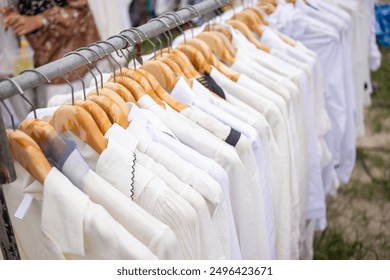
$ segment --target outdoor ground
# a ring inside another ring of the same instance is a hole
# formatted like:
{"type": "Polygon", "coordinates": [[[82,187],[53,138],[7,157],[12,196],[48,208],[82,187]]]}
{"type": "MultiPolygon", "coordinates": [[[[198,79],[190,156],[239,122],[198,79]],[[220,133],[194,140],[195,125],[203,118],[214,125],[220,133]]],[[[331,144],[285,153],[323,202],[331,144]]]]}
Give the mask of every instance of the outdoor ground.
{"type": "Polygon", "coordinates": [[[349,183],[340,187],[336,198],[328,198],[328,227],[323,233],[317,233],[314,244],[315,248],[314,259],[390,259],[390,49],[382,50],[383,57],[381,69],[372,74],[375,87],[375,91],[372,97],[372,106],[366,110],[365,118],[366,128],[366,135],[357,140],[357,162],[349,183]]]}

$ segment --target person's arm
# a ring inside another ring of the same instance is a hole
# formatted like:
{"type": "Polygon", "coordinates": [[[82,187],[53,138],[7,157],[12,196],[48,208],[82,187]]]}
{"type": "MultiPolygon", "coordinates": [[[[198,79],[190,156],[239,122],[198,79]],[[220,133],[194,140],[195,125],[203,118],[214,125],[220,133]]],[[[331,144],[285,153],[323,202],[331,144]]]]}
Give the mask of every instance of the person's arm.
{"type": "Polygon", "coordinates": [[[0,9],[0,12],[4,14],[4,19],[3,21],[5,29],[11,27],[18,36],[25,35],[37,30],[40,31],[45,31],[49,32],[51,36],[58,37],[72,37],[78,24],[84,20],[85,16],[88,12],[89,7],[88,6],[87,0],[69,0],[67,5],[63,7],[57,6],[51,8],[38,15],[34,16],[21,15],[14,11],[4,9],[0,9]]]}
{"type": "Polygon", "coordinates": [[[26,16],[18,14],[13,8],[5,7],[0,7],[0,13],[3,14],[3,28],[5,31],[9,28],[12,28],[15,33],[19,36],[24,35],[43,27],[43,23],[41,18],[37,16],[26,16]]]}

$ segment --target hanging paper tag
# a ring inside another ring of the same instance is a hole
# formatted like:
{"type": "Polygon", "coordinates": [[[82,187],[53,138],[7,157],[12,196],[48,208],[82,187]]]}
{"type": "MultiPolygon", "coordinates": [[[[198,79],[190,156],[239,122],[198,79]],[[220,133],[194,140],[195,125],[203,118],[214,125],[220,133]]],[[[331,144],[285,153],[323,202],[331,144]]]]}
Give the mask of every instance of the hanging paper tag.
{"type": "Polygon", "coordinates": [[[32,202],[34,199],[34,197],[33,196],[29,194],[25,194],[23,200],[19,206],[14,216],[17,218],[22,220],[30,207],[32,202]]]}

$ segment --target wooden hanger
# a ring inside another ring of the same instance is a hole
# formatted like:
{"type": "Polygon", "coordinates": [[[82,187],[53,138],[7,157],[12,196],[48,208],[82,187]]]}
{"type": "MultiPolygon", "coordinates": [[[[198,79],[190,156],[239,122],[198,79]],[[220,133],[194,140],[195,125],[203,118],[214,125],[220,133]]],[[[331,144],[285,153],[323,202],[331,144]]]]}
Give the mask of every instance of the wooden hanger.
{"type": "Polygon", "coordinates": [[[7,130],[7,136],[12,156],[23,168],[39,182],[43,185],[45,180],[45,179],[51,170],[52,167],[45,156],[40,148],[34,140],[29,136],[25,133],[19,130],[7,130]]]}
{"type": "Polygon", "coordinates": [[[58,137],[58,133],[53,126],[52,126],[46,121],[39,119],[26,119],[21,122],[18,128],[19,130],[24,132],[25,133],[34,140],[34,142],[38,144],[39,147],[42,147],[45,142],[54,139],[58,137]]]}
{"type": "MultiPolygon", "coordinates": [[[[191,83],[190,81],[184,73],[176,62],[172,59],[168,57],[162,56],[164,57],[158,56],[157,55],[157,60],[162,62],[166,64],[174,73],[176,76],[177,77],[182,77],[191,88],[191,83]]],[[[176,81],[177,83],[177,78],[176,81]]]]}
{"type": "Polygon", "coordinates": [[[260,24],[256,16],[252,16],[254,15],[248,12],[250,11],[244,12],[246,11],[242,11],[240,12],[235,14],[231,19],[233,19],[238,20],[242,22],[253,32],[257,35],[262,37],[263,31],[260,27],[260,24]]]}
{"type": "Polygon", "coordinates": [[[103,135],[105,134],[112,125],[112,123],[109,118],[107,114],[105,112],[99,105],[94,102],[90,100],[77,100],[76,102],[75,100],[75,105],[83,107],[88,113],[92,116],[103,135]]]}
{"type": "Polygon", "coordinates": [[[49,123],[58,131],[71,131],[82,140],[93,148],[97,152],[101,154],[103,150],[107,147],[107,141],[104,137],[102,133],[91,115],[84,109],[81,106],[63,105],[56,110],[53,115],[49,123]]]}
{"type": "Polygon", "coordinates": [[[104,111],[107,115],[111,122],[112,123],[116,123],[121,126],[121,127],[126,128],[128,127],[130,123],[127,119],[127,117],[118,104],[113,101],[108,97],[104,95],[100,94],[99,96],[94,94],[90,94],[87,98],[92,101],[99,105],[104,111]]]}
{"type": "Polygon", "coordinates": [[[200,39],[206,43],[221,61],[228,65],[232,65],[234,62],[234,56],[232,56],[228,49],[225,47],[224,43],[221,39],[221,38],[216,35],[215,34],[208,31],[205,31],[200,33],[195,37],[199,39],[200,39]]]}
{"type": "Polygon", "coordinates": [[[215,31],[223,34],[228,40],[230,43],[232,40],[232,36],[228,29],[226,27],[219,24],[213,24],[212,27],[209,23],[207,26],[206,24],[205,30],[210,31],[215,31]]]}
{"type": "Polygon", "coordinates": [[[91,90],[87,95],[87,96],[94,95],[103,95],[109,98],[110,99],[119,106],[119,107],[125,115],[126,116],[129,114],[130,110],[130,109],[126,104],[124,100],[117,94],[113,91],[107,88],[99,88],[99,92],[96,91],[96,89],[91,90]]]}
{"type": "MultiPolygon", "coordinates": [[[[180,50],[175,48],[171,50],[171,54],[175,54],[175,56],[173,56],[174,61],[176,57],[180,58],[180,61],[182,61],[182,63],[179,62],[178,64],[182,69],[184,73],[186,69],[187,71],[188,69],[189,78],[195,78],[200,77],[199,71],[198,73],[187,56],[180,50]]],[[[167,49],[163,50],[164,51],[167,49]]]]}
{"type": "Polygon", "coordinates": [[[247,7],[244,11],[250,14],[251,14],[257,18],[260,25],[266,25],[268,26],[269,24],[259,9],[260,8],[254,7],[247,7]]]}
{"type": "Polygon", "coordinates": [[[164,89],[170,91],[173,89],[176,84],[177,80],[175,73],[165,64],[160,61],[150,60],[143,64],[140,68],[152,74],[164,89]]]}
{"type": "Polygon", "coordinates": [[[183,53],[176,49],[169,50],[169,53],[167,47],[160,52],[158,52],[157,57],[157,58],[162,57],[167,57],[173,60],[180,68],[184,75],[187,79],[191,79],[195,76],[199,76],[199,74],[192,65],[190,61],[188,59],[183,53]]]}
{"type": "Polygon", "coordinates": [[[209,32],[213,34],[214,34],[221,39],[224,45],[232,57],[235,57],[236,51],[236,49],[231,42],[231,36],[227,36],[226,33],[228,33],[229,34],[228,30],[225,34],[224,32],[219,32],[215,30],[210,30],[209,32]]]}
{"type": "MultiPolygon", "coordinates": [[[[43,120],[37,119],[28,119],[21,122],[19,129],[25,133],[33,139],[38,145],[42,150],[46,157],[54,156],[54,154],[51,154],[51,150],[55,147],[55,153],[58,153],[58,155],[67,148],[68,144],[63,137],[59,135],[57,131],[47,122],[43,120]]],[[[95,105],[100,108],[96,103],[95,105]]]]}
{"type": "Polygon", "coordinates": [[[267,15],[269,15],[273,13],[276,9],[276,7],[273,3],[266,1],[260,1],[256,3],[257,7],[264,11],[267,15]]]}
{"type": "MultiPolygon", "coordinates": [[[[188,106],[178,101],[173,98],[164,90],[163,85],[159,82],[157,77],[153,75],[153,72],[157,72],[157,76],[162,74],[158,71],[164,71],[168,72],[172,71],[164,64],[159,61],[149,61],[143,65],[139,70],[150,83],[150,84],[154,89],[158,96],[168,104],[172,108],[178,112],[180,112],[188,107],[188,106]]],[[[169,90],[171,91],[175,85],[175,83],[169,90]]]]}
{"type": "Polygon", "coordinates": [[[158,95],[158,96],[162,96],[163,95],[165,91],[154,76],[148,72],[142,69],[137,69],[140,74],[146,79],[147,79],[149,84],[158,95]]]}
{"type": "Polygon", "coordinates": [[[197,38],[193,38],[189,40],[187,40],[187,45],[189,45],[193,46],[199,50],[203,55],[209,63],[209,64],[214,66],[216,68],[227,77],[233,81],[237,82],[240,75],[240,74],[234,71],[218,60],[214,55],[212,51],[208,45],[203,41],[197,38]]]}
{"type": "Polygon", "coordinates": [[[138,69],[123,68],[122,71],[123,77],[116,81],[123,84],[132,94],[137,102],[143,95],[147,94],[152,97],[154,101],[162,107],[165,108],[165,105],[155,92],[151,86],[146,78],[140,73],[138,69]]]}
{"type": "Polygon", "coordinates": [[[140,99],[142,96],[146,94],[143,89],[137,82],[130,78],[126,76],[117,76],[116,78],[116,82],[119,83],[127,88],[128,90],[133,96],[136,101],[140,99]]]}
{"type": "Polygon", "coordinates": [[[226,23],[230,25],[234,28],[240,31],[250,42],[254,44],[257,48],[269,53],[270,52],[270,48],[269,48],[265,45],[261,43],[255,38],[250,30],[243,22],[236,20],[228,20],[226,23]]]}
{"type": "Polygon", "coordinates": [[[158,55],[157,60],[162,62],[166,64],[174,73],[177,76],[185,77],[185,75],[181,68],[178,65],[174,60],[167,56],[159,56],[158,55]]]}
{"type": "Polygon", "coordinates": [[[177,49],[184,53],[187,57],[191,63],[199,73],[203,74],[207,73],[208,75],[211,71],[211,66],[210,64],[203,55],[198,49],[190,45],[186,44],[182,44],[182,45],[177,46],[177,49]]]}
{"type": "Polygon", "coordinates": [[[113,78],[110,78],[109,82],[106,82],[103,86],[103,87],[111,90],[117,93],[125,102],[129,102],[136,103],[136,101],[132,94],[126,87],[119,83],[113,82],[113,78]]]}

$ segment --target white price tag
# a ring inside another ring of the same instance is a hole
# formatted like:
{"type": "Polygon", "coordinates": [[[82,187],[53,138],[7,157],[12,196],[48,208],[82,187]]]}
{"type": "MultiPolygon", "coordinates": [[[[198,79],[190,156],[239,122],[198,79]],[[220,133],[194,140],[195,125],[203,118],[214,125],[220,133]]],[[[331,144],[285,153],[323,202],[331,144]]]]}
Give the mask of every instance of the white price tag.
{"type": "Polygon", "coordinates": [[[22,220],[30,207],[32,202],[34,199],[34,197],[33,196],[29,194],[25,194],[25,195],[14,216],[17,218],[22,220]]]}

